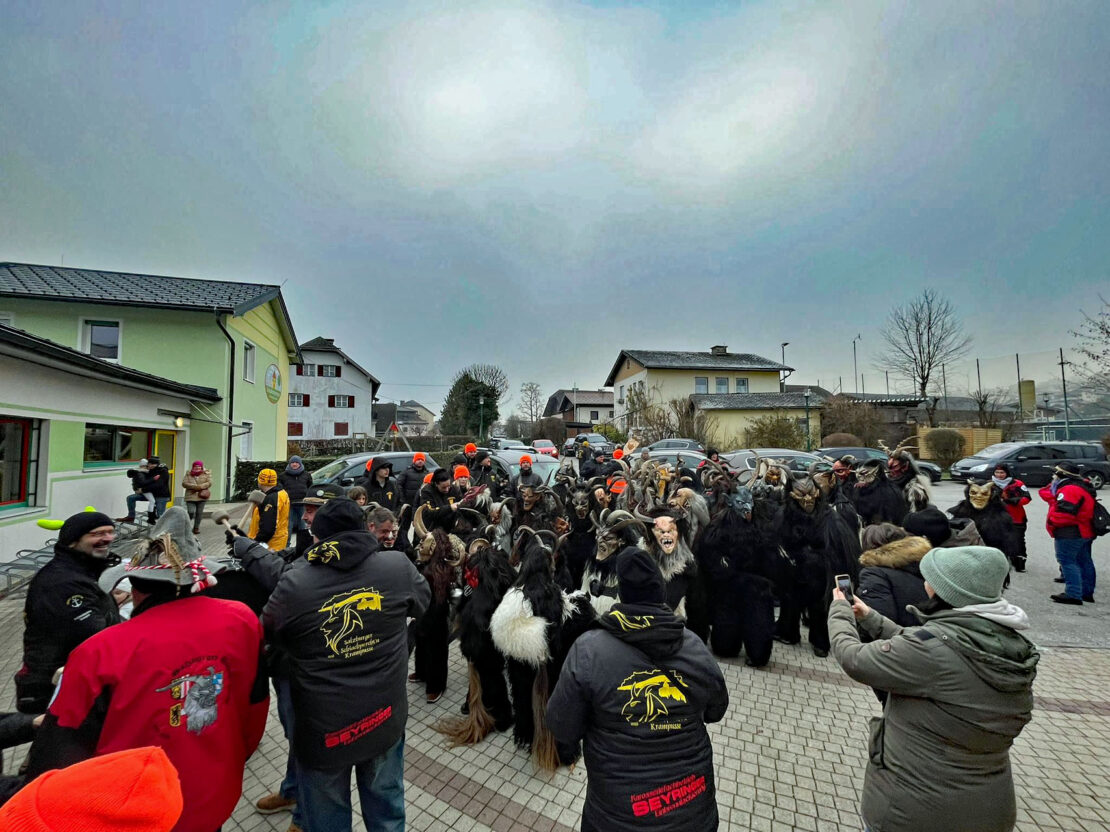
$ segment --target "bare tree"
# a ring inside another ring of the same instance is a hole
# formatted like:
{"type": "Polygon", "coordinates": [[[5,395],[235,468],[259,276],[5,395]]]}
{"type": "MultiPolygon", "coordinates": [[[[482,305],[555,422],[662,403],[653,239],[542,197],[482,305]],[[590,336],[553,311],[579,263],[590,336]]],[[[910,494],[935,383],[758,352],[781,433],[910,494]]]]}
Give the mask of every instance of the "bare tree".
{"type": "Polygon", "coordinates": [[[1003,414],[1000,409],[1005,399],[1007,392],[1005,388],[998,388],[991,390],[971,390],[968,395],[975,404],[978,412],[978,426],[984,428],[997,428],[1001,426],[1003,414]]]}
{"type": "Polygon", "coordinates": [[[1077,330],[1071,331],[1079,343],[1077,350],[1083,357],[1083,363],[1075,366],[1087,383],[1103,390],[1110,386],[1110,302],[1100,296],[1102,307],[1094,317],[1084,313],[1084,321],[1077,330]]]}
{"type": "Polygon", "coordinates": [[[872,405],[864,402],[857,402],[844,395],[831,396],[823,405],[821,419],[822,430],[826,430],[831,433],[841,432],[856,435],[864,446],[874,446],[880,438],[885,438],[888,432],[888,427],[878,409],[872,405]]]}
{"type": "Polygon", "coordinates": [[[519,406],[521,414],[531,427],[540,417],[544,408],[540,385],[534,382],[526,382],[521,385],[519,406]]]}
{"type": "MultiPolygon", "coordinates": [[[[894,308],[880,333],[889,349],[879,362],[879,366],[910,378],[918,395],[927,399],[931,380],[938,367],[966,355],[972,339],[964,331],[963,325],[951,303],[931,289],[925,289],[920,296],[905,304],[894,308]]],[[[932,425],[936,407],[927,408],[929,420],[932,425]]]]}
{"type": "Polygon", "coordinates": [[[454,380],[458,380],[464,375],[469,375],[474,381],[491,388],[496,392],[499,402],[503,399],[509,387],[508,379],[504,371],[499,366],[488,364],[472,364],[459,371],[454,380]]]}

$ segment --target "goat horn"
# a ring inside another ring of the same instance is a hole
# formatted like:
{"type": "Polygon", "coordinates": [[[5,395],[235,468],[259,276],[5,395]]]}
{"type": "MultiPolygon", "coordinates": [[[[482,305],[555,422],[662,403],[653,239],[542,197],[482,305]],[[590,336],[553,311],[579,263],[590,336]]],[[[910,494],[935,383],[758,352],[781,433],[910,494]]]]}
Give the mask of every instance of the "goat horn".
{"type": "Polygon", "coordinates": [[[419,540],[423,540],[429,533],[423,521],[423,515],[426,508],[426,504],[422,504],[415,511],[413,519],[413,527],[419,540]]]}

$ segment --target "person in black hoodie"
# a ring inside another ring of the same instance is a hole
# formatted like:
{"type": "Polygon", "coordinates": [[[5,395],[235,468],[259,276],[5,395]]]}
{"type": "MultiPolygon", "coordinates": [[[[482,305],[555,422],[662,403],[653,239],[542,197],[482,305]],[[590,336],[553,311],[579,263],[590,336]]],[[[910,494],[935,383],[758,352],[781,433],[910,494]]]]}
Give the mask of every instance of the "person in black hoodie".
{"type": "Polygon", "coordinates": [[[392,475],[392,461],[380,457],[373,459],[368,468],[368,475],[357,483],[367,491],[368,501],[372,503],[377,503],[392,512],[396,513],[402,503],[402,495],[396,479],[392,475]]]}
{"type": "Polygon", "coordinates": [[[146,482],[146,488],[155,498],[154,516],[151,520],[155,520],[163,515],[171,498],[171,489],[172,485],[169,471],[166,465],[162,463],[158,456],[150,456],[146,482]]]}
{"type": "Polygon", "coordinates": [[[289,496],[290,504],[289,518],[290,528],[289,538],[293,538],[296,532],[304,527],[304,498],[313,483],[312,476],[304,467],[302,458],[294,454],[289,459],[285,470],[279,475],[278,482],[289,496]]]}
{"type": "Polygon", "coordinates": [[[292,670],[293,744],[298,766],[299,798],[307,829],[351,829],[351,776],[354,769],[364,818],[369,828],[403,828],[405,813],[403,773],[404,734],[407,717],[408,618],[421,618],[431,598],[428,584],[402,552],[381,550],[373,534],[366,529],[362,508],[344,496],[327,501],[312,519],[313,546],[282,575],[262,615],[268,639],[288,653],[292,670]]]}
{"type": "Polygon", "coordinates": [[[665,581],[648,553],[629,546],[617,558],[620,601],[600,618],[600,627],[582,635],[572,644],[546,712],[548,726],[560,744],[583,740],[588,782],[581,831],[667,830],[705,832],[718,828],[712,748],[705,725],[723,719],[729,700],[724,676],[706,647],[664,603],[665,581]]]}
{"type": "Polygon", "coordinates": [[[95,633],[120,621],[117,601],[98,586],[98,577],[112,562],[110,547],[115,537],[114,521],[101,512],[78,512],[66,520],[60,530],[52,559],[32,579],[28,588],[24,609],[25,622],[23,663],[15,678],[18,711],[28,714],[40,714],[45,711],[54,690],[53,677],[56,671],[65,664],[72,650],[95,633]]]}

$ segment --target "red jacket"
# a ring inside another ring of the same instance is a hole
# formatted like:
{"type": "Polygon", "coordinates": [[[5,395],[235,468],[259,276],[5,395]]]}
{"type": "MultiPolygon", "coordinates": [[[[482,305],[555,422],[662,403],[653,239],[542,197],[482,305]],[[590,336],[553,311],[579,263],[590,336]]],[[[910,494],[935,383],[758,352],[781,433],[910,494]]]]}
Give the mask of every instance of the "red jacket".
{"type": "Polygon", "coordinates": [[[1024,506],[1031,502],[1031,497],[1027,486],[1015,477],[1002,492],[1002,503],[1016,525],[1021,525],[1027,522],[1027,517],[1024,506]]]}
{"type": "Polygon", "coordinates": [[[127,622],[108,628],[88,639],[70,654],[58,689],[31,755],[29,776],[88,757],[150,745],[161,746],[179,773],[185,806],[174,832],[213,832],[229,818],[241,794],[245,762],[259,744],[268,712],[267,681],[261,665],[262,631],[260,622],[243,603],[195,595],[150,605],[127,622]]]}
{"type": "Polygon", "coordinates": [[[1046,527],[1051,537],[1093,539],[1095,535],[1093,530],[1094,498],[1077,480],[1065,480],[1058,487],[1054,496],[1051,486],[1046,486],[1039,491],[1040,497],[1049,504],[1046,527]]]}

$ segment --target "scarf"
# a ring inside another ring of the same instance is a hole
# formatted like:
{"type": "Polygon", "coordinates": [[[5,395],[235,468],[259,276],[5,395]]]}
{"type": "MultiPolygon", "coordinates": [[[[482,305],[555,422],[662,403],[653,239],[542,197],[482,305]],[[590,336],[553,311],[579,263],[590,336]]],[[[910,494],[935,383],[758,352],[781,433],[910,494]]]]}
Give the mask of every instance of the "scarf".
{"type": "Polygon", "coordinates": [[[999,489],[1004,490],[1013,482],[1013,477],[1008,477],[1004,479],[1000,479],[996,477],[992,477],[992,481],[994,485],[998,487],[999,489]]]}

